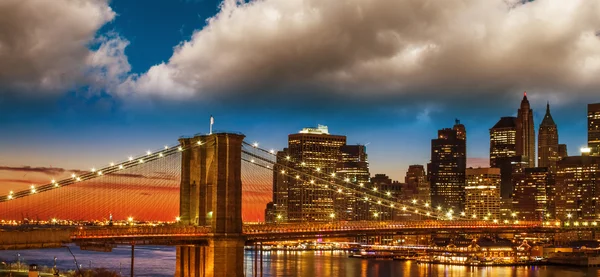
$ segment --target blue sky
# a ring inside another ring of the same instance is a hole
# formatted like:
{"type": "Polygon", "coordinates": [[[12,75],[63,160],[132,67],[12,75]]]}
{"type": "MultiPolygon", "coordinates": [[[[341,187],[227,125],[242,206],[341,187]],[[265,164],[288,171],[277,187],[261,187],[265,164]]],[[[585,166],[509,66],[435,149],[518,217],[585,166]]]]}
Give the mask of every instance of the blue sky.
{"type": "Polygon", "coordinates": [[[288,135],[308,126],[328,125],[332,133],[346,135],[349,143],[367,144],[372,174],[384,173],[401,180],[409,164],[425,164],[429,161],[430,142],[440,128],[451,127],[457,117],[466,126],[468,135],[468,155],[475,164],[484,164],[489,155],[488,129],[502,116],[516,115],[523,91],[527,90],[534,111],[536,126],[542,119],[546,102],[550,102],[553,117],[559,128],[560,143],[567,143],[571,155],[586,143],[586,103],[600,102],[600,83],[595,76],[600,74],[599,4],[592,1],[563,2],[543,0],[523,4],[516,0],[509,6],[503,1],[489,5],[473,4],[461,5],[459,0],[430,5],[408,0],[391,3],[379,0],[367,5],[361,1],[336,1],[337,5],[310,1],[281,1],[273,0],[240,2],[155,0],[143,1],[83,1],[77,5],[72,1],[58,0],[50,7],[43,1],[24,2],[8,0],[0,9],[15,15],[3,23],[7,36],[0,36],[0,59],[9,61],[0,66],[0,166],[46,166],[86,169],[174,143],[179,136],[208,132],[209,115],[215,116],[215,129],[242,132],[251,141],[258,141],[262,147],[278,149],[285,147],[288,135]]]}

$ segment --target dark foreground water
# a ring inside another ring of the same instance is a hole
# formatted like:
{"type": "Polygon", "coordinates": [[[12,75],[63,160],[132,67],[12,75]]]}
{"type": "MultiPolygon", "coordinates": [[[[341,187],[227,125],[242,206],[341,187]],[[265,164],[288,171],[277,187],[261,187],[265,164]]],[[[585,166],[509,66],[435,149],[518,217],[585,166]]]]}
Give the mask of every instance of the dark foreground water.
{"type": "MultiPolygon", "coordinates": [[[[354,276],[363,277],[422,276],[433,276],[456,277],[468,276],[485,277],[507,276],[528,277],[565,277],[600,276],[600,268],[574,268],[550,266],[526,267],[473,267],[438,265],[418,265],[413,262],[406,262],[382,260],[367,260],[348,258],[346,253],[325,251],[321,252],[281,252],[265,252],[262,265],[264,277],[283,276],[313,277],[354,276]]],[[[166,247],[136,246],[135,251],[135,276],[173,276],[175,267],[175,247],[166,247]]],[[[108,253],[81,251],[77,246],[70,247],[82,268],[101,267],[117,271],[121,271],[123,276],[129,276],[130,268],[130,247],[119,247],[108,253]]],[[[58,267],[63,270],[76,268],[73,258],[66,248],[56,249],[30,250],[24,251],[0,251],[0,262],[15,262],[19,253],[22,262],[52,266],[54,257],[56,257],[58,267]]],[[[253,252],[246,251],[245,276],[253,276],[254,270],[253,252]]]]}

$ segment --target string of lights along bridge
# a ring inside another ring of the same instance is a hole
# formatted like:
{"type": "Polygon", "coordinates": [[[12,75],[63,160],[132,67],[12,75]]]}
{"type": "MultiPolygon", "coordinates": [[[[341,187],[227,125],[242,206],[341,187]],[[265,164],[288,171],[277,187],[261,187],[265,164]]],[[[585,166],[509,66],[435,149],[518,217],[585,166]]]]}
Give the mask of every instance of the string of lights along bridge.
{"type": "MultiPolygon", "coordinates": [[[[199,140],[195,145],[184,147],[180,145],[165,146],[159,150],[150,151],[138,156],[131,156],[121,162],[112,162],[104,167],[92,168],[88,171],[74,171],[67,178],[50,180],[47,184],[37,185],[33,184],[26,190],[9,190],[7,195],[0,196],[0,220],[24,221],[57,219],[66,220],[106,220],[111,215],[116,219],[127,219],[133,216],[136,220],[161,221],[171,221],[176,219],[178,213],[177,208],[181,153],[202,144],[199,140]]],[[[464,214],[440,207],[433,209],[426,202],[419,206],[416,200],[409,203],[398,202],[393,199],[390,192],[378,191],[376,187],[369,188],[364,184],[354,184],[333,174],[329,177],[319,173],[320,169],[304,167],[300,169],[295,169],[276,162],[275,151],[259,148],[257,143],[243,143],[243,165],[242,172],[244,187],[244,197],[252,196],[252,192],[270,190],[274,166],[284,168],[278,173],[307,181],[311,186],[324,188],[334,193],[356,198],[361,201],[386,208],[416,213],[426,217],[441,219],[463,219],[464,214]]],[[[269,199],[262,199],[262,206],[269,199]]],[[[247,199],[254,203],[258,199],[247,199]]],[[[379,217],[378,213],[374,213],[372,217],[379,217]]]]}
{"type": "MultiPolygon", "coordinates": [[[[50,180],[47,184],[30,186],[27,190],[12,190],[0,197],[0,220],[4,223],[20,224],[31,222],[48,222],[91,221],[105,222],[112,219],[126,221],[147,222],[175,222],[179,217],[179,190],[182,153],[195,147],[202,146],[202,140],[188,146],[178,145],[168,146],[136,156],[131,156],[122,161],[111,163],[106,166],[85,171],[74,171],[67,178],[50,180]]],[[[255,192],[262,192],[271,190],[274,172],[306,183],[309,189],[319,189],[326,190],[336,197],[360,201],[374,207],[371,220],[376,220],[385,212],[395,211],[417,215],[416,220],[475,221],[487,224],[521,224],[514,214],[506,218],[493,218],[487,215],[467,214],[452,207],[432,207],[430,203],[416,200],[401,200],[394,198],[391,192],[382,190],[364,183],[354,183],[333,173],[326,174],[318,167],[311,167],[302,162],[294,167],[278,162],[275,151],[261,148],[257,142],[249,143],[244,141],[242,145],[242,169],[243,197],[245,206],[263,207],[269,199],[257,198],[255,192]]],[[[569,222],[546,221],[538,223],[542,226],[598,226],[596,221],[569,222]]],[[[332,224],[337,219],[338,215],[333,211],[330,216],[332,224]]],[[[251,216],[245,222],[255,222],[251,216]]]]}

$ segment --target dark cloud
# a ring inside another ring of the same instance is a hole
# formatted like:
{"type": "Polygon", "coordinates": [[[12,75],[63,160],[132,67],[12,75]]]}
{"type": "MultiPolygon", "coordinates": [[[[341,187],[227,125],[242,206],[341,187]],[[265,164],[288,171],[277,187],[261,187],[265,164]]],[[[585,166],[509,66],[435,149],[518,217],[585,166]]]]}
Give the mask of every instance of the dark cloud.
{"type": "Polygon", "coordinates": [[[116,15],[108,5],[108,0],[83,0],[79,1],[65,0],[46,1],[42,0],[2,0],[0,4],[0,72],[0,93],[46,93],[51,92],[60,93],[83,86],[102,84],[107,85],[118,80],[119,75],[130,70],[123,52],[128,42],[114,35],[96,37],[96,32],[106,23],[112,20],[116,15]],[[89,46],[97,45],[96,50],[91,51],[89,46]]]}
{"type": "Polygon", "coordinates": [[[465,94],[492,95],[499,92],[533,89],[549,94],[549,90],[567,90],[590,94],[600,86],[597,76],[600,72],[600,40],[594,34],[600,27],[600,3],[593,1],[563,1],[555,0],[482,2],[465,0],[435,2],[415,0],[389,1],[380,0],[364,1],[353,0],[337,1],[254,1],[247,3],[232,0],[225,1],[220,12],[201,30],[197,31],[190,40],[179,45],[169,61],[153,67],[145,74],[131,77],[116,90],[129,95],[157,94],[172,98],[238,95],[249,97],[247,92],[288,93],[301,83],[311,89],[303,95],[315,95],[317,91],[324,91],[338,97],[360,98],[364,96],[390,98],[446,94],[457,96],[465,94]]]}

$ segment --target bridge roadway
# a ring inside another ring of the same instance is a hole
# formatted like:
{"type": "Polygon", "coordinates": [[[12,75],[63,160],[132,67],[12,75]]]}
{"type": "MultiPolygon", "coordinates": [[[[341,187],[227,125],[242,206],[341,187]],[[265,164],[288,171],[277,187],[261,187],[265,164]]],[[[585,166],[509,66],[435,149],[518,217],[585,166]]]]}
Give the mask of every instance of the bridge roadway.
{"type": "MultiPolygon", "coordinates": [[[[486,221],[351,221],[341,222],[317,223],[246,224],[242,227],[247,243],[257,242],[338,237],[372,236],[402,234],[427,234],[449,232],[462,234],[467,233],[553,233],[576,228],[547,224],[537,221],[521,221],[517,224],[513,223],[505,224],[486,221]]],[[[0,249],[20,249],[58,247],[64,243],[93,244],[138,244],[161,245],[204,245],[213,236],[210,227],[183,226],[174,224],[162,226],[79,226],[52,227],[28,229],[18,227],[0,231],[0,249]]],[[[597,229],[597,226],[578,226],[576,230],[585,229],[597,229]]]]}

